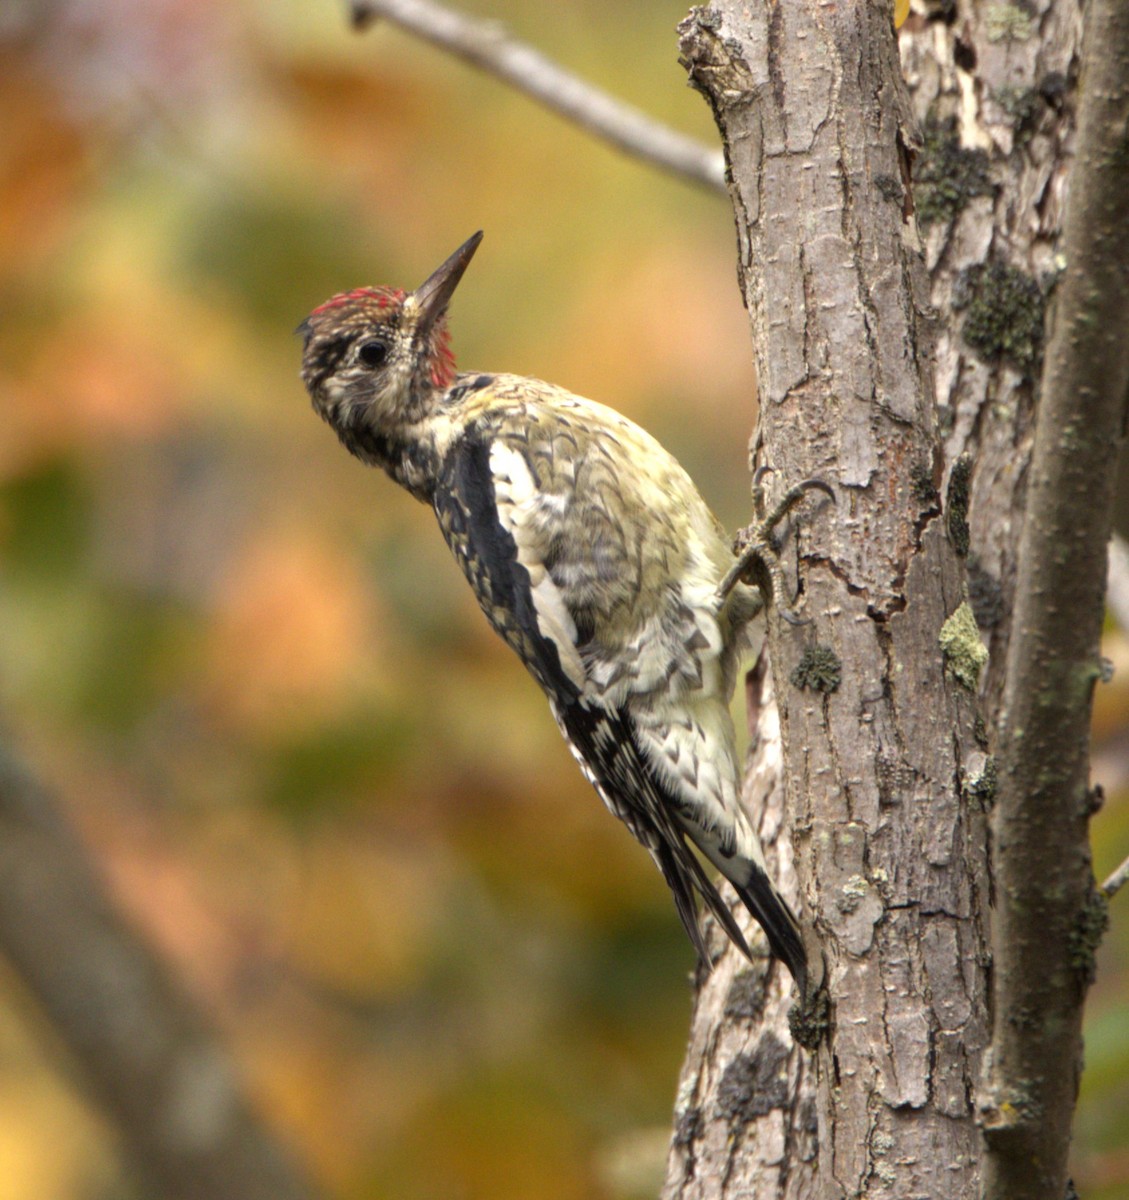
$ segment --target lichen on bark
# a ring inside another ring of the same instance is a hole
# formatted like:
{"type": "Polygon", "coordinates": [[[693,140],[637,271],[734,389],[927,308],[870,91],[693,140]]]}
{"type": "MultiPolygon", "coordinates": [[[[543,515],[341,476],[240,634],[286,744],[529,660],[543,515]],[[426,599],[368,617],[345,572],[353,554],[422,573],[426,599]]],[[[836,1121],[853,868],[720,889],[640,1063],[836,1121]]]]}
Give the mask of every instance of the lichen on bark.
{"type": "Polygon", "coordinates": [[[988,659],[988,651],[981,640],[979,630],[971,606],[965,600],[943,624],[938,639],[947,669],[961,686],[974,693],[978,686],[981,674],[988,659]]]}

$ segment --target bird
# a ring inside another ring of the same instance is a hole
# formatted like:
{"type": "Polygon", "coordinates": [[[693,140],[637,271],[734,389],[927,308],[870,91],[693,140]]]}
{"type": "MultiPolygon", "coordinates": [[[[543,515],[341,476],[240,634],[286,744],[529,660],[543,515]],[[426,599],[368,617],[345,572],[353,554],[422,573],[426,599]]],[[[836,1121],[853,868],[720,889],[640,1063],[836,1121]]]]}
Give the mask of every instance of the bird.
{"type": "Polygon", "coordinates": [[[684,928],[707,971],[712,961],[695,898],[699,898],[735,945],[751,960],[750,946],[702,860],[728,880],[803,994],[808,971],[799,922],[769,875],[759,839],[739,801],[740,775],[730,703],[740,659],[750,646],[750,625],[777,589],[771,528],[805,490],[826,484],[806,480],[763,522],[741,560],[687,472],[650,434],[615,410],[544,381],[505,373],[457,372],[447,320],[448,305],[482,238],[481,230],[468,239],[413,291],[377,285],[341,292],[315,308],[297,328],[303,339],[301,375],[315,410],[359,461],[382,469],[400,486],[433,509],[444,537],[491,626],[516,653],[543,691],[574,758],[607,807],[648,851],[668,885],[684,928]]]}

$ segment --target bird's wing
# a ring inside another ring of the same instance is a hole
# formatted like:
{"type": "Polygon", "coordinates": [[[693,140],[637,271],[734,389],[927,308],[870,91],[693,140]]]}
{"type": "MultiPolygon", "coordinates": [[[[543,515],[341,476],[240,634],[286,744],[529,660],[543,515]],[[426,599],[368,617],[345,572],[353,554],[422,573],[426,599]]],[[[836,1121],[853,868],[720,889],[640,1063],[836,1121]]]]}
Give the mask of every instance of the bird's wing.
{"type": "Polygon", "coordinates": [[[581,769],[609,810],[626,825],[635,838],[649,851],[672,892],[680,919],[703,964],[709,967],[710,956],[698,918],[693,894],[698,893],[736,946],[751,959],[749,947],[729,909],[686,840],[685,831],[676,817],[677,801],[644,758],[630,717],[622,711],[608,711],[597,705],[581,701],[562,707],[553,702],[553,712],[581,769]]]}
{"type": "Polygon", "coordinates": [[[637,427],[598,405],[581,409],[581,401],[564,393],[551,404],[525,400],[520,407],[500,406],[487,411],[447,453],[433,501],[444,533],[490,621],[545,686],[562,684],[616,709],[635,696],[690,691],[729,692],[732,658],[717,620],[717,587],[728,551],[712,527],[713,517],[677,463],[637,427]]]}
{"type": "Polygon", "coordinates": [[[587,679],[578,648],[578,633],[575,620],[545,565],[549,553],[543,524],[534,520],[538,498],[529,467],[504,439],[471,433],[457,444],[444,461],[442,485],[436,490],[434,506],[443,533],[492,626],[516,652],[547,693],[571,700],[582,694],[587,679]]]}
{"type": "Polygon", "coordinates": [[[496,434],[466,437],[449,453],[434,504],[442,530],[492,625],[515,651],[548,694],[554,714],[580,766],[605,803],[652,855],[673,893],[680,918],[704,962],[709,957],[697,918],[693,894],[698,891],[735,943],[748,953],[741,931],[686,840],[686,831],[676,816],[681,799],[650,764],[630,714],[612,702],[604,689],[591,687],[593,665],[606,660],[588,654],[586,639],[592,637],[592,604],[608,605],[615,594],[621,606],[636,596],[632,573],[617,566],[621,544],[590,514],[568,538],[557,492],[544,486],[527,439],[496,434]]]}

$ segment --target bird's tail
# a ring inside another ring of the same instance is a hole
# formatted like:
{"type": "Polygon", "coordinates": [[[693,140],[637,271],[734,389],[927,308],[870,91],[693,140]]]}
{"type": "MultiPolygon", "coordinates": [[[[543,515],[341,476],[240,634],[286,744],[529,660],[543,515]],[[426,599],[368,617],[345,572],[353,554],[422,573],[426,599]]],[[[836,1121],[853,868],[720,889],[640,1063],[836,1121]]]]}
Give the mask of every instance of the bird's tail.
{"type": "Polygon", "coordinates": [[[749,864],[750,872],[747,882],[739,884],[731,880],[742,902],[764,930],[773,955],[785,962],[801,995],[805,995],[807,979],[807,957],[798,922],[790,907],[780,895],[769,877],[756,864],[749,864]]]}
{"type": "MultiPolygon", "coordinates": [[[[764,931],[772,954],[786,964],[802,996],[805,992],[807,977],[807,958],[797,919],[768,874],[758,840],[742,814],[737,812],[733,837],[726,850],[716,829],[707,831],[685,818],[680,822],[688,837],[732,885],[743,903],[764,931]]],[[[693,882],[703,899],[737,947],[750,956],[744,937],[735,936],[733,915],[707,878],[705,887],[696,877],[693,882]]]]}
{"type": "MultiPolygon", "coordinates": [[[[674,849],[670,840],[660,842],[652,852],[674,896],[679,916],[704,965],[709,968],[710,958],[694,902],[694,892],[698,894],[735,946],[748,958],[752,958],[750,948],[734,916],[694,853],[678,838],[681,854],[674,849]]],[[[754,862],[731,860],[725,872],[741,900],[765,932],[772,954],[786,965],[801,995],[805,994],[807,978],[807,962],[806,953],[796,918],[765,872],[754,862]],[[749,872],[744,884],[734,881],[731,876],[739,861],[749,872]]]]}

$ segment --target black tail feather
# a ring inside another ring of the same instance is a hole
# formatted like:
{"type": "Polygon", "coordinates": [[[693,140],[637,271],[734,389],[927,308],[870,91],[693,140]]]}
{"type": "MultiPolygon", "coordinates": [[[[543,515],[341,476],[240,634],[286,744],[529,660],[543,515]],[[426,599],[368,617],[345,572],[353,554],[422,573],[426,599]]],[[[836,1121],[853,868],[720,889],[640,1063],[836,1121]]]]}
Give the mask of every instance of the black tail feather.
{"type": "Polygon", "coordinates": [[[796,918],[768,879],[754,867],[752,876],[745,886],[734,885],[742,901],[764,931],[773,955],[785,963],[802,996],[806,990],[807,974],[807,956],[796,918]]]}
{"type": "MultiPolygon", "coordinates": [[[[578,702],[555,705],[553,710],[585,772],[609,808],[651,854],[671,890],[680,919],[706,970],[713,965],[699,919],[696,892],[736,947],[751,960],[752,955],[744,935],[703,864],[689,844],[684,823],[677,817],[678,803],[642,753],[625,712],[606,710],[578,702]]],[[[742,901],[764,930],[773,954],[785,963],[802,994],[806,981],[806,956],[796,920],[767,877],[753,866],[751,876],[744,885],[734,884],[742,901]]]]}
{"type": "Polygon", "coordinates": [[[694,897],[695,891],[700,895],[728,936],[745,955],[751,959],[751,952],[740,928],[698,859],[679,837],[680,854],[670,842],[664,840],[657,848],[655,856],[661,871],[672,892],[679,917],[698,954],[700,960],[707,971],[712,966],[711,959],[701,926],[694,897]]]}
{"type": "MultiPolygon", "coordinates": [[[[672,892],[679,917],[703,964],[708,971],[712,964],[695,901],[696,891],[735,946],[750,960],[753,956],[746,940],[733,915],[693,851],[679,838],[679,851],[668,841],[661,842],[654,852],[654,856],[672,892]]],[[[772,954],[786,965],[802,996],[806,988],[807,974],[806,952],[795,917],[767,878],[754,869],[754,874],[745,886],[734,885],[740,899],[764,931],[772,954]]]]}

